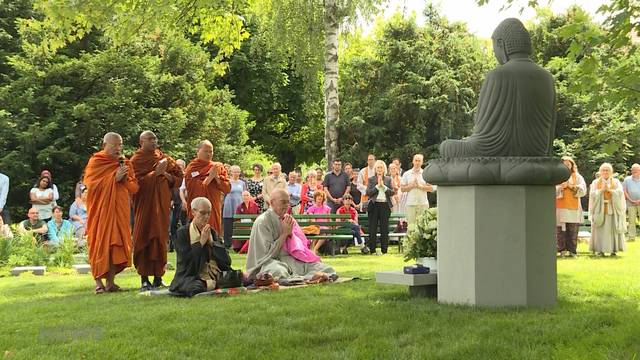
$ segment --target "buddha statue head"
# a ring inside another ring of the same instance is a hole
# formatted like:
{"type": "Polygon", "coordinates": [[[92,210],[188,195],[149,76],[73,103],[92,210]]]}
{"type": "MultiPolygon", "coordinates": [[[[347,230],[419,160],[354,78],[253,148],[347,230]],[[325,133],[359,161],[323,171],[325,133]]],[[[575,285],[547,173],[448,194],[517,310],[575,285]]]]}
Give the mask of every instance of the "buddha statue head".
{"type": "Polygon", "coordinates": [[[492,34],[493,50],[498,61],[501,65],[507,62],[514,54],[518,54],[521,56],[530,56],[532,52],[530,34],[524,26],[521,21],[515,18],[507,18],[501,22],[492,34]]]}

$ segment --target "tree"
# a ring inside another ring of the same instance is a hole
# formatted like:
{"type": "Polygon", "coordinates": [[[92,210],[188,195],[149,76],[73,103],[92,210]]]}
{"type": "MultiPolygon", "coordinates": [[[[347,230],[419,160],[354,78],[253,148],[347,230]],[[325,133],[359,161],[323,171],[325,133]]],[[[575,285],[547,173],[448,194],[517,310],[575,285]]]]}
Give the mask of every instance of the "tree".
{"type": "Polygon", "coordinates": [[[9,201],[15,214],[25,214],[26,195],[35,182],[34,176],[44,168],[50,169],[61,191],[60,204],[68,205],[72,200],[70,192],[84,167],[89,156],[99,149],[102,137],[107,131],[118,131],[123,137],[127,154],[136,149],[139,132],[150,129],[157,133],[164,151],[177,157],[192,158],[198,141],[207,137],[215,143],[216,158],[222,161],[237,163],[248,149],[245,144],[248,138],[247,114],[231,103],[232,94],[225,88],[217,89],[212,86],[214,75],[206,71],[209,66],[209,56],[202,48],[181,37],[167,35],[132,43],[126,46],[84,53],[72,58],[65,55],[53,55],[44,63],[37,49],[13,58],[17,78],[5,86],[0,87],[0,101],[3,109],[0,113],[0,168],[11,177],[12,185],[9,201]]]}
{"type": "MultiPolygon", "coordinates": [[[[325,127],[324,143],[325,147],[325,156],[329,165],[337,157],[339,148],[338,129],[340,121],[339,85],[338,76],[338,36],[340,27],[355,23],[358,15],[367,16],[374,11],[381,0],[313,0],[302,2],[295,0],[257,0],[251,11],[259,17],[260,33],[269,39],[264,43],[272,45],[273,52],[284,57],[291,57],[297,69],[302,69],[301,73],[306,74],[308,79],[316,78],[318,72],[322,71],[323,81],[325,127]],[[324,42],[324,47],[317,46],[324,42]]],[[[309,91],[315,91],[312,87],[309,91]]]]}
{"type": "Polygon", "coordinates": [[[17,54],[21,52],[21,41],[18,30],[17,20],[21,18],[30,18],[35,16],[32,6],[32,0],[0,0],[0,85],[9,81],[13,73],[13,70],[9,63],[9,58],[13,55],[17,54]]]}
{"type": "Polygon", "coordinates": [[[406,161],[416,152],[422,152],[429,157],[436,155],[439,143],[446,138],[468,135],[472,126],[472,111],[475,106],[483,77],[489,69],[493,61],[475,37],[469,34],[462,24],[449,22],[440,16],[434,8],[430,7],[426,10],[427,20],[423,28],[417,25],[414,18],[405,19],[399,14],[377,24],[375,38],[365,39],[354,36],[347,38],[341,71],[344,99],[342,103],[343,114],[340,128],[341,144],[340,157],[362,165],[369,151],[384,159],[397,156],[406,161]]]}
{"type": "MultiPolygon", "coordinates": [[[[229,61],[229,69],[223,79],[235,95],[233,102],[249,113],[249,120],[255,125],[250,133],[250,142],[276,157],[285,170],[292,170],[297,164],[319,162],[323,156],[319,150],[322,148],[324,127],[322,112],[322,98],[320,92],[305,91],[308,86],[305,79],[288,60],[275,56],[270,52],[260,36],[251,36],[248,40],[244,41],[240,49],[233,54],[229,61]]],[[[255,26],[249,24],[248,29],[253,35],[255,26]]]]}
{"type": "Polygon", "coordinates": [[[174,0],[169,2],[162,0],[115,0],[111,1],[93,0],[72,1],[62,0],[34,0],[36,10],[42,13],[42,19],[28,19],[22,22],[22,28],[36,34],[34,43],[44,56],[50,55],[69,43],[82,38],[93,30],[98,30],[117,47],[131,42],[139,38],[155,34],[159,32],[176,35],[183,34],[198,34],[202,43],[216,45],[218,52],[211,65],[214,70],[221,75],[227,67],[223,59],[233,53],[249,35],[244,29],[242,14],[247,5],[246,1],[210,0],[174,0]]]}
{"type": "MultiPolygon", "coordinates": [[[[639,139],[640,131],[639,113],[633,98],[626,95],[620,96],[620,89],[612,84],[610,79],[597,80],[603,86],[588,91],[583,87],[582,82],[588,82],[608,71],[604,69],[593,69],[592,74],[585,74],[582,62],[571,55],[573,41],[563,36],[564,29],[581,29],[581,32],[593,34],[594,37],[606,37],[607,30],[591,20],[587,14],[579,7],[572,7],[563,14],[552,14],[548,9],[539,9],[537,18],[529,29],[532,35],[534,59],[549,70],[553,74],[556,81],[558,117],[555,146],[557,155],[572,155],[576,160],[582,173],[589,182],[602,162],[611,162],[616,170],[623,173],[631,163],[639,160],[640,143],[639,139]]],[[[625,49],[611,52],[609,45],[600,45],[588,50],[603,63],[621,63],[629,60],[625,49]]]]}

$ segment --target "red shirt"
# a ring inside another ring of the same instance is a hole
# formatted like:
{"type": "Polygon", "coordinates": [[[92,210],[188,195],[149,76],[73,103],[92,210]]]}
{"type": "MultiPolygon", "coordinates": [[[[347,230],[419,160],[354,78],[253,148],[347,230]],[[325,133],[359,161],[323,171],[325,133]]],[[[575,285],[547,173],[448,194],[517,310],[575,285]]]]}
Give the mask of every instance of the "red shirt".
{"type": "Polygon", "coordinates": [[[252,199],[249,203],[248,207],[246,206],[244,201],[238,206],[236,210],[236,214],[259,214],[260,212],[258,205],[252,199]]]}
{"type": "Polygon", "coordinates": [[[354,221],[355,224],[358,224],[358,216],[357,212],[353,206],[350,206],[347,210],[347,207],[343,205],[335,212],[338,214],[344,214],[348,213],[350,215],[350,219],[354,221]]]}

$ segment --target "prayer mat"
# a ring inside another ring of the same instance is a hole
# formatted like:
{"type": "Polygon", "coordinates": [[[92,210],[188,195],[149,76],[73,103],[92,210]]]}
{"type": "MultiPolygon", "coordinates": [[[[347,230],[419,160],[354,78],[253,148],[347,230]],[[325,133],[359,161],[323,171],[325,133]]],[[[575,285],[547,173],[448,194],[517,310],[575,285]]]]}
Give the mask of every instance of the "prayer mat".
{"type": "MultiPolygon", "coordinates": [[[[193,296],[223,296],[243,294],[247,293],[248,289],[244,287],[238,287],[234,288],[216,289],[212,291],[205,292],[199,293],[193,296]]],[[[172,292],[168,289],[162,289],[160,290],[152,290],[141,292],[140,291],[139,295],[146,296],[164,296],[185,297],[181,294],[172,292]]]]}
{"type": "MultiPolygon", "coordinates": [[[[357,277],[353,278],[341,277],[332,282],[325,282],[317,284],[302,284],[290,286],[282,286],[244,287],[221,289],[214,289],[216,290],[196,294],[195,297],[202,296],[230,296],[242,294],[262,292],[263,291],[274,291],[282,289],[302,288],[304,287],[320,285],[325,285],[349,282],[354,280],[358,280],[362,279],[357,277]]],[[[152,290],[141,292],[138,295],[145,296],[163,296],[184,297],[183,295],[169,291],[169,289],[163,289],[159,290],[152,290]]]]}

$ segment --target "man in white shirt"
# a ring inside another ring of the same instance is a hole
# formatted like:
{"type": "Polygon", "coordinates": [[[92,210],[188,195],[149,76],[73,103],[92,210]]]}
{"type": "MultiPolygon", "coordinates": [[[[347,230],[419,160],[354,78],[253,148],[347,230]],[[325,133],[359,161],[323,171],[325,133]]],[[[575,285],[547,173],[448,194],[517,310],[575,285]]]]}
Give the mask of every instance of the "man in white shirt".
{"type": "Polygon", "coordinates": [[[408,227],[409,229],[415,225],[417,217],[429,208],[429,204],[427,196],[428,192],[434,191],[434,187],[423,179],[423,171],[422,167],[424,159],[423,154],[415,154],[412,161],[413,167],[405,172],[401,179],[401,191],[406,194],[406,216],[408,227]]]}
{"type": "Polygon", "coordinates": [[[5,224],[10,224],[10,218],[8,210],[5,209],[8,194],[9,186],[9,177],[1,173],[0,174],[0,215],[4,221],[5,224]]]}

